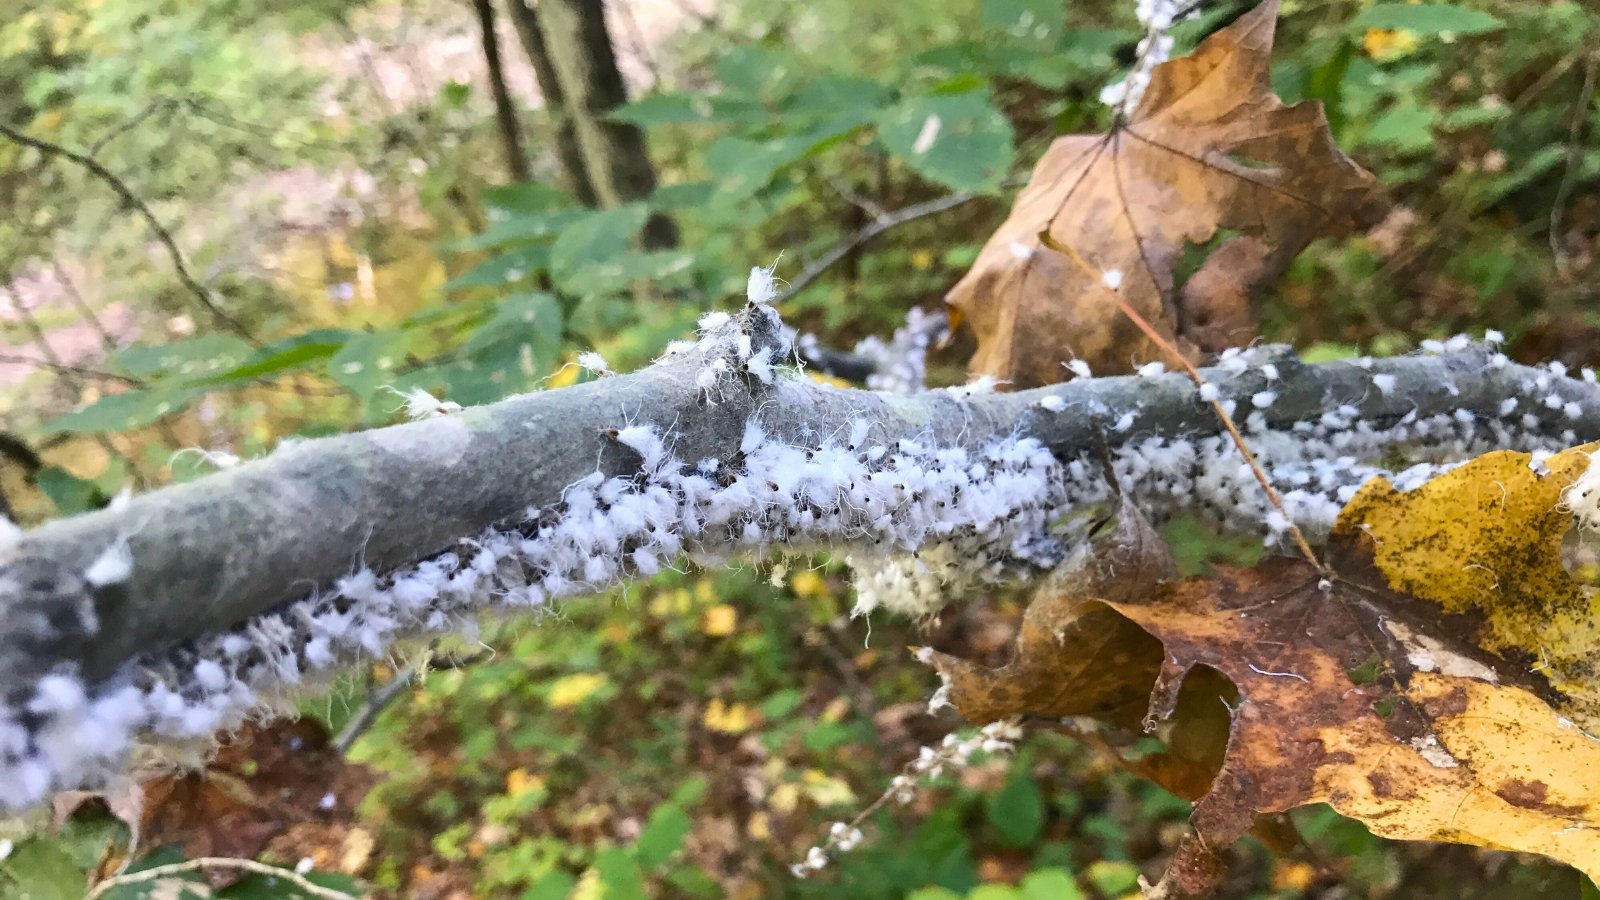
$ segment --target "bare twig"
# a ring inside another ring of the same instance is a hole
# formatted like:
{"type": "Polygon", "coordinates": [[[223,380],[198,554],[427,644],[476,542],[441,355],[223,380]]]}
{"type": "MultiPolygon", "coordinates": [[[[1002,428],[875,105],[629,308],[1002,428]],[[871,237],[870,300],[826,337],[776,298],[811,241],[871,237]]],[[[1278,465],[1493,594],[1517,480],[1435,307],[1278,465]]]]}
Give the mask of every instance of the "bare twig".
{"type": "Polygon", "coordinates": [[[136,387],[145,384],[143,380],[132,376],[44,359],[10,354],[0,354],[0,363],[11,364],[28,365],[66,375],[74,375],[86,378],[116,380],[136,387]]]}
{"type": "Polygon", "coordinates": [[[389,680],[369,691],[362,705],[332,742],[341,754],[347,754],[361,735],[365,733],[388,706],[405,694],[408,688],[420,686],[420,677],[428,671],[466,668],[491,657],[494,652],[485,650],[463,657],[451,656],[447,657],[433,656],[431,645],[429,650],[393,674],[389,680]]]}
{"type": "Polygon", "coordinates": [[[85,896],[85,900],[97,900],[115,888],[160,880],[169,876],[198,871],[207,868],[232,868],[287,881],[303,892],[325,900],[359,900],[356,895],[318,885],[293,870],[246,859],[221,857],[202,857],[196,859],[154,867],[137,872],[118,875],[107,879],[94,886],[85,896]]]}
{"type": "Polygon", "coordinates": [[[78,312],[90,325],[100,338],[102,345],[108,354],[115,354],[120,349],[115,339],[79,290],[75,282],[58,259],[52,256],[51,261],[52,270],[58,281],[78,312]]]}
{"type": "Polygon", "coordinates": [[[881,215],[830,249],[804,268],[778,297],[776,302],[780,302],[796,295],[853,250],[869,242],[883,233],[897,226],[961,206],[982,195],[969,192],[958,192],[881,215]]]}
{"type": "Polygon", "coordinates": [[[880,204],[870,198],[864,196],[852,189],[850,185],[832,173],[819,166],[815,169],[820,177],[843,199],[864,212],[874,220],[884,219],[891,214],[880,204]]]}
{"type": "MultiPolygon", "coordinates": [[[[36,363],[57,373],[76,394],[75,401],[80,400],[85,388],[85,382],[75,366],[67,365],[56,353],[40,323],[29,307],[18,296],[12,295],[10,305],[18,314],[18,318],[39,350],[42,358],[36,363]]],[[[105,434],[96,434],[94,440],[111,458],[123,460],[139,488],[148,487],[148,481],[131,458],[116,448],[105,434]]]]}
{"type": "Polygon", "coordinates": [[[112,189],[123,203],[137,212],[156,236],[168,255],[180,280],[210,314],[229,329],[252,343],[258,343],[248,329],[239,321],[220,307],[210,291],[195,278],[184,255],[172,235],[143,200],[136,195],[125,181],[108,169],[94,157],[27,134],[0,122],[0,134],[21,145],[35,149],[48,156],[63,158],[81,167],[112,189]]]}
{"type": "Polygon", "coordinates": [[[184,104],[184,99],[167,97],[155,100],[137,113],[116,126],[90,145],[86,155],[96,158],[102,150],[113,141],[136,128],[145,121],[157,113],[184,104]]]}
{"type": "Polygon", "coordinates": [[[363,704],[335,738],[333,744],[340,754],[346,754],[359,738],[376,720],[385,709],[408,690],[416,686],[415,681],[424,666],[421,658],[409,663],[374,691],[369,692],[363,704]]]}
{"type": "Polygon", "coordinates": [[[1583,156],[1584,127],[1589,118],[1589,108],[1595,92],[1597,73],[1600,69],[1600,51],[1591,54],[1584,70],[1584,81],[1578,98],[1573,108],[1564,172],[1549,217],[1549,228],[1548,239],[1558,270],[1566,270],[1568,255],[1562,247],[1561,224],[1568,198],[1578,179],[1579,163],[1583,156]]]}

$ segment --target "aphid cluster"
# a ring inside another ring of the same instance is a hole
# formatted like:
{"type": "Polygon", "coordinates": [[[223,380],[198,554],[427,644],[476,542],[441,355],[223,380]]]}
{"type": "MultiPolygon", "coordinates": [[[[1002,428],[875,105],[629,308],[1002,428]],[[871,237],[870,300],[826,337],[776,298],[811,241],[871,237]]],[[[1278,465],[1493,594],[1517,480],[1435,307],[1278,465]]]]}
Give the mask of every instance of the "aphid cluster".
{"type": "MultiPolygon", "coordinates": [[[[450,551],[387,573],[361,569],[330,587],[238,626],[131,662],[104,682],[87,687],[70,667],[58,670],[0,702],[0,807],[17,810],[39,802],[56,789],[100,786],[121,775],[135,738],[169,743],[203,742],[220,729],[236,728],[252,711],[318,681],[359,656],[382,657],[399,638],[471,629],[484,612],[547,609],[558,599],[602,590],[630,577],[653,574],[685,555],[700,562],[818,550],[841,552],[857,567],[858,612],[883,607],[912,616],[926,615],[983,583],[1035,573],[1060,562],[1074,543],[1073,515],[1113,498],[1105,473],[1152,518],[1193,510],[1228,528],[1278,536],[1293,521],[1314,536],[1325,531],[1362,482],[1384,471],[1368,462],[1401,447],[1416,451],[1419,464],[1393,476],[1401,488],[1413,487],[1455,461],[1495,448],[1518,447],[1546,453],[1577,441],[1566,423],[1579,394],[1563,369],[1537,369],[1493,417],[1458,411],[1369,422],[1355,406],[1333,404],[1318,417],[1273,427],[1266,416],[1277,407],[1253,401],[1243,424],[1247,440],[1286,501],[1283,514],[1271,508],[1230,440],[1221,433],[1197,439],[1150,433],[1151,423],[1127,409],[1106,426],[1106,450],[1060,459],[1027,433],[1027,418],[1010,437],[971,445],[941,445],[924,436],[888,440],[879,424],[858,416],[836,437],[810,437],[802,444],[769,436],[759,413],[747,420],[739,448],[725,458],[686,460],[675,455],[673,436],[646,424],[620,423],[603,434],[639,458],[634,472],[613,478],[596,471],[567,487],[558,504],[526,510],[520,521],[463,539],[450,551]]],[[[764,386],[776,376],[762,365],[787,352],[775,311],[754,301],[740,317],[708,315],[695,347],[715,394],[736,376],[764,386]]],[[[1277,379],[1268,353],[1247,351],[1228,355],[1205,387],[1239,397],[1277,379]],[[1229,380],[1255,369],[1249,388],[1230,390],[1229,380]]],[[[83,575],[99,583],[125,578],[136,561],[114,546],[83,575]]],[[[1575,512],[1594,520],[1592,478],[1567,497],[1575,512]]],[[[1029,417],[1061,415],[1066,405],[1039,400],[1029,417]]],[[[1373,378],[1373,389],[1388,396],[1404,389],[1373,378]]]]}
{"type": "Polygon", "coordinates": [[[906,324],[896,329],[890,340],[886,342],[876,336],[868,336],[855,345],[853,352],[873,361],[876,372],[867,377],[866,384],[869,389],[894,393],[913,393],[923,389],[926,381],[926,355],[928,348],[944,334],[948,327],[944,315],[928,313],[919,307],[913,307],[907,314],[906,324]]]}

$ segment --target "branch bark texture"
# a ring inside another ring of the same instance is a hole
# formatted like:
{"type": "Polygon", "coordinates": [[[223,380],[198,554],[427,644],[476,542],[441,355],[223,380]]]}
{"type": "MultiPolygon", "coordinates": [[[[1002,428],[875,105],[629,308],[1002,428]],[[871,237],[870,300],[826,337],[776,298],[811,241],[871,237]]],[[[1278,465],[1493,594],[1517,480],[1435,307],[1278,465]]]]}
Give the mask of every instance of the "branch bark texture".
{"type": "Polygon", "coordinates": [[[1305,366],[1284,352],[1258,349],[1224,356],[1198,389],[1186,377],[1153,371],[1004,395],[973,386],[903,395],[826,387],[774,368],[792,352],[772,307],[753,302],[741,315],[707,314],[698,342],[673,346],[664,361],[641,372],[453,413],[436,402],[417,423],[283,446],[265,459],[25,533],[0,527],[0,809],[26,809],[62,789],[100,787],[123,775],[135,744],[205,740],[263,706],[364,658],[383,658],[399,639],[456,632],[495,611],[546,610],[556,601],[652,574],[684,554],[700,562],[828,549],[856,568],[857,613],[879,608],[922,616],[994,582],[1033,577],[1063,561],[1088,520],[1119,492],[1153,517],[1188,509],[1234,529],[1280,538],[1292,522],[1313,535],[1326,531],[1363,480],[1384,471],[1363,460],[1421,451],[1423,462],[1393,475],[1402,488],[1437,473],[1439,462],[1504,447],[1550,451],[1600,431],[1600,388],[1557,367],[1526,369],[1461,338],[1430,356],[1305,366]],[[1253,451],[1283,499],[1271,507],[1202,396],[1240,412],[1253,451]]]}
{"type": "MultiPolygon", "coordinates": [[[[365,568],[381,573],[438,553],[487,527],[522,516],[532,507],[557,507],[567,487],[598,470],[609,478],[639,470],[639,456],[609,436],[615,429],[646,424],[666,437],[677,459],[732,459],[752,420],[773,440],[812,449],[870,422],[872,441],[891,445],[900,440],[974,449],[1020,435],[1036,439],[1060,461],[1093,461],[1109,449],[1217,435],[1218,424],[1189,381],[1178,375],[1086,379],[1026,392],[969,396],[944,389],[906,396],[828,387],[801,378],[731,379],[710,395],[701,376],[713,359],[693,353],[640,371],[420,421],[335,437],[287,443],[269,456],[203,479],[139,496],[118,507],[51,522],[0,547],[0,684],[19,684],[68,662],[90,680],[102,678],[130,658],[231,626],[365,568]],[[125,546],[132,565],[126,578],[96,590],[84,578],[109,549],[125,546]]],[[[1273,356],[1271,379],[1258,368],[1204,370],[1223,398],[1249,411],[1269,389],[1275,398],[1254,423],[1269,435],[1289,435],[1343,407],[1347,421],[1375,430],[1433,415],[1505,425],[1491,443],[1565,442],[1600,433],[1600,386],[1512,364],[1493,365],[1490,351],[1474,348],[1438,355],[1308,365],[1286,355],[1273,356]],[[1523,405],[1507,417],[1507,399],[1522,397],[1523,405]]]]}

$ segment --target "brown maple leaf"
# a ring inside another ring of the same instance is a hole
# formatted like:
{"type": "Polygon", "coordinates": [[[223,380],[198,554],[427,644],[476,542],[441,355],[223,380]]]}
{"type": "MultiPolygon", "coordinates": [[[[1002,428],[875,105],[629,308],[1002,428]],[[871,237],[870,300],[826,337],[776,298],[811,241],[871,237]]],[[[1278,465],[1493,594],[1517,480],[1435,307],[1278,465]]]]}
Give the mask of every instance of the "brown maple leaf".
{"type": "Polygon", "coordinates": [[[1600,738],[1593,733],[1600,627],[1592,626],[1594,602],[1561,566],[1560,546],[1573,521],[1562,494],[1591,463],[1592,444],[1549,458],[1543,476],[1530,470],[1528,454],[1492,452],[1407,493],[1375,478],[1347,505],[1330,539],[1328,557],[1336,576],[1298,559],[1272,558],[1252,569],[1224,568],[1208,577],[1163,582],[1167,551],[1128,505],[1116,536],[1095,549],[1087,568],[1051,576],[1030,606],[1010,664],[994,670],[936,653],[932,661],[948,679],[951,701],[975,723],[1021,715],[1058,723],[1065,717],[1092,717],[1130,735],[1159,730],[1167,749],[1123,764],[1196,802],[1191,831],[1169,869],[1165,896],[1202,896],[1220,874],[1215,852],[1271,816],[1310,803],[1325,803],[1390,838],[1443,841],[1544,854],[1595,876],[1600,867],[1600,738]]]}
{"type": "MultiPolygon", "coordinates": [[[[143,845],[151,847],[180,843],[189,859],[208,855],[252,859],[278,835],[295,824],[349,817],[374,780],[364,768],[345,761],[320,723],[309,718],[248,725],[226,739],[204,770],[146,781],[140,834],[143,845]]],[[[241,877],[237,870],[208,870],[208,878],[219,887],[241,877]]]]}
{"type": "Polygon", "coordinates": [[[1286,106],[1271,92],[1269,67],[1278,2],[1269,0],[1206,40],[1190,55],[1157,66],[1139,105],[1108,134],[1059,137],[1044,154],[1008,217],[987,243],[972,268],[947,296],[955,321],[968,323],[979,342],[969,368],[1025,388],[1064,380],[1063,361],[1074,355],[1107,374],[1130,371],[1134,362],[1160,358],[1157,348],[1112,303],[1109,283],[1167,338],[1192,351],[1241,345],[1255,334],[1250,294],[1274,281],[1314,237],[1342,226],[1371,190],[1373,177],[1336,148],[1318,101],[1286,106]],[[1209,252],[1182,286],[1175,275],[1190,247],[1209,252]],[[1068,253],[1044,249],[1041,231],[1068,253]]]}

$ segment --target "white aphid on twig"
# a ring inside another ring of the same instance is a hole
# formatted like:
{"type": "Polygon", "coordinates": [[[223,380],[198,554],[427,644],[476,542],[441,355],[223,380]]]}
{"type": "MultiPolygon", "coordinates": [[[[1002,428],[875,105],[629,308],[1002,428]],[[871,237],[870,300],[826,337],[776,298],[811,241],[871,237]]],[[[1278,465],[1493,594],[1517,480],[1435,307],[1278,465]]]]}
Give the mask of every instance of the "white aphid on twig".
{"type": "Polygon", "coordinates": [[[103,551],[87,568],[83,574],[84,580],[94,587],[101,587],[125,581],[132,574],[133,560],[126,539],[118,539],[103,551]]]}
{"type": "Polygon", "coordinates": [[[777,259],[768,267],[752,267],[747,282],[747,298],[751,303],[760,304],[767,304],[773,302],[778,296],[777,281],[774,275],[777,265],[777,259]]]}
{"type": "Polygon", "coordinates": [[[586,351],[579,354],[577,358],[577,364],[583,369],[601,377],[608,376],[615,374],[603,356],[595,351],[586,351]]]}
{"type": "Polygon", "coordinates": [[[392,387],[385,388],[401,397],[404,402],[401,407],[397,407],[395,411],[404,410],[406,417],[414,421],[434,416],[443,415],[461,411],[462,407],[453,401],[440,400],[421,387],[415,387],[408,391],[404,392],[392,387]]]}

